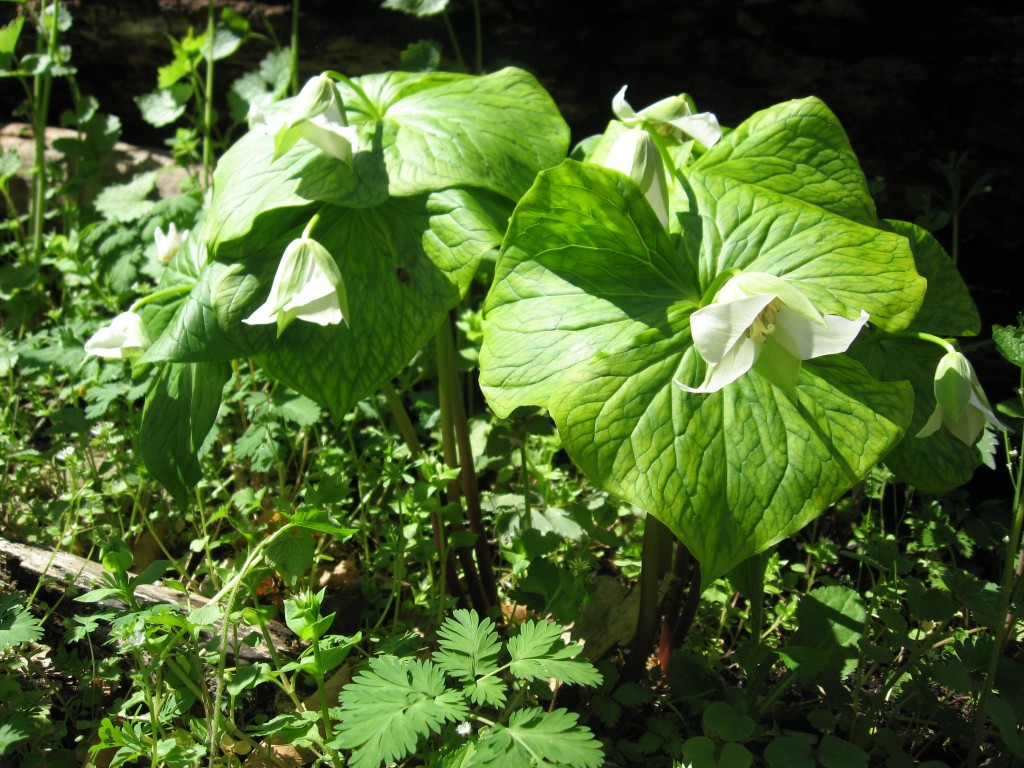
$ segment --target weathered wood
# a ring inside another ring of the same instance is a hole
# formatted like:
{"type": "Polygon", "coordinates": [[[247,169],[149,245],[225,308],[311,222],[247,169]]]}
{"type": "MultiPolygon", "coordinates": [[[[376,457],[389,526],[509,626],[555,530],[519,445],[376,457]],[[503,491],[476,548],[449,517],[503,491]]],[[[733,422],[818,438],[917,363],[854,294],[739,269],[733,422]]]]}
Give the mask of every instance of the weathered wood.
{"type": "MultiPolygon", "coordinates": [[[[31,593],[42,580],[42,592],[54,602],[65,598],[69,586],[83,594],[103,585],[101,581],[103,569],[99,564],[69,553],[49,550],[0,538],[0,581],[10,580],[10,585],[0,584],[0,589],[13,587],[31,593]]],[[[208,605],[208,599],[194,594],[186,595],[158,584],[140,585],[135,592],[136,599],[143,605],[170,604],[185,612],[208,605]]],[[[115,600],[102,600],[95,603],[65,601],[62,605],[68,613],[89,613],[104,610],[123,610],[127,607],[123,602],[115,600]]],[[[273,620],[267,624],[276,652],[291,656],[295,638],[285,626],[273,620]]],[[[238,645],[238,658],[248,661],[267,661],[271,659],[270,651],[263,640],[254,646],[228,642],[229,653],[235,652],[233,646],[238,645]]],[[[223,622],[218,622],[211,630],[202,632],[205,641],[224,632],[223,622]]],[[[241,625],[238,632],[239,639],[251,628],[241,625]]]]}

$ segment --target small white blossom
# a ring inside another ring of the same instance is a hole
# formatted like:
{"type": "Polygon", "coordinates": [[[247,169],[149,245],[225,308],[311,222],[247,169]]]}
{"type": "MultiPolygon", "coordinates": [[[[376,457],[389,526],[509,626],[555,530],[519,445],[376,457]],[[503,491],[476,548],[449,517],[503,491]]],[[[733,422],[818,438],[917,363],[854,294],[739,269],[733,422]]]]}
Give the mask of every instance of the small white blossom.
{"type": "Polygon", "coordinates": [[[89,355],[115,359],[136,357],[151,343],[145,326],[138,314],[130,311],[119,314],[109,324],[98,330],[84,345],[85,352],[89,355]]]}
{"type": "Polygon", "coordinates": [[[323,326],[337,324],[345,320],[348,312],[347,297],[341,273],[334,259],[322,244],[304,235],[289,244],[279,264],[267,300],[242,322],[253,325],[276,323],[279,336],[295,318],[323,326]]]}
{"type": "Polygon", "coordinates": [[[655,143],[646,130],[639,128],[630,128],[617,138],[604,161],[604,165],[631,177],[638,185],[664,227],[668,225],[668,195],[663,164],[655,143]]]}
{"type": "Polygon", "coordinates": [[[300,139],[310,142],[327,154],[341,161],[347,161],[351,158],[353,147],[358,145],[357,127],[347,125],[340,96],[334,83],[327,74],[321,74],[307,82],[298,96],[265,110],[254,104],[250,107],[249,116],[250,129],[275,136],[275,157],[284,154],[300,139]]]}
{"type": "Polygon", "coordinates": [[[962,353],[951,349],[938,363],[934,378],[934,392],[936,399],[936,406],[927,423],[917,434],[920,439],[936,432],[940,427],[944,427],[959,440],[969,446],[975,446],[987,423],[1003,430],[1003,425],[996,417],[971,364],[962,353]]]}
{"type": "Polygon", "coordinates": [[[472,725],[467,721],[465,721],[456,726],[456,730],[459,735],[464,738],[468,737],[472,732],[472,725]]]}
{"type": "Polygon", "coordinates": [[[166,235],[161,228],[157,227],[154,234],[158,260],[163,264],[167,264],[178,252],[182,244],[189,234],[191,230],[185,230],[179,233],[175,225],[172,221],[168,226],[166,235]]]}
{"type": "Polygon", "coordinates": [[[625,99],[626,85],[613,98],[612,109],[617,118],[627,125],[632,126],[647,123],[653,128],[668,127],[675,133],[688,135],[710,149],[721,138],[722,130],[715,115],[711,113],[695,113],[691,100],[685,95],[671,96],[636,112],[625,99]]]}
{"type": "Polygon", "coordinates": [[[60,449],[56,454],[56,458],[61,461],[65,461],[69,458],[74,454],[75,450],[74,446],[69,445],[60,449]]]}

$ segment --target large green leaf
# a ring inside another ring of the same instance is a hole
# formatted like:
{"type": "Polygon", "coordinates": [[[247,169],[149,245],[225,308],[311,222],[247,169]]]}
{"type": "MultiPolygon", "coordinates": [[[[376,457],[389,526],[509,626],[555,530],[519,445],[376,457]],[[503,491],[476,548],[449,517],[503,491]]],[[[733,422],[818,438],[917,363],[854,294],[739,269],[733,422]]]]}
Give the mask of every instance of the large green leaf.
{"type": "Polygon", "coordinates": [[[487,189],[515,200],[527,190],[538,172],[561,161],[567,154],[570,132],[548,93],[527,72],[511,67],[479,78],[441,73],[392,72],[365,76],[356,80],[363,94],[340,82],[339,90],[347,109],[351,108],[350,122],[361,123],[360,136],[363,143],[380,141],[392,196],[413,195],[447,186],[466,185],[487,189]]]}
{"type": "Polygon", "coordinates": [[[140,431],[140,451],[143,462],[156,479],[181,503],[188,498],[192,488],[202,477],[198,455],[214,424],[221,401],[223,388],[230,375],[230,367],[221,363],[201,363],[197,364],[175,364],[162,366],[156,375],[147,394],[140,431]]]}
{"type": "Polygon", "coordinates": [[[764,271],[788,278],[824,311],[851,316],[865,308],[880,327],[899,327],[911,320],[925,291],[905,239],[764,189],[720,177],[690,176],[691,195],[698,211],[688,219],[700,236],[670,239],[632,181],[604,168],[569,161],[541,175],[514,213],[485,308],[485,332],[481,360],[481,384],[491,406],[501,417],[526,404],[548,408],[568,452],[590,479],[663,520],[698,557],[707,581],[800,528],[863,476],[899,439],[913,409],[909,385],[878,383],[857,363],[835,356],[804,363],[794,399],[752,371],[713,395],[688,394],[672,380],[700,381],[703,364],[692,344],[688,318],[713,277],[727,268],[764,271]]]}
{"type": "Polygon", "coordinates": [[[570,131],[547,92],[527,72],[510,68],[482,77],[442,73],[395,72],[366,76],[338,84],[349,122],[359,126],[360,141],[350,163],[327,156],[310,143],[301,141],[275,161],[273,136],[248,133],[225,154],[217,166],[207,237],[221,258],[242,258],[250,240],[258,241],[272,234],[270,225],[261,226],[260,220],[275,209],[302,208],[315,201],[350,207],[377,206],[389,197],[413,196],[453,186],[473,186],[516,200],[530,186],[537,172],[560,162],[566,155],[570,131]],[[244,237],[246,241],[225,252],[226,243],[244,237]]]}
{"type": "Polygon", "coordinates": [[[507,200],[486,192],[451,189],[433,194],[397,199],[373,208],[322,207],[314,236],[336,259],[348,290],[349,312],[346,325],[323,327],[296,321],[278,338],[274,327],[250,326],[242,323],[266,297],[280,256],[289,240],[299,235],[304,222],[287,229],[289,212],[278,212],[283,225],[274,240],[253,249],[246,261],[227,265],[219,261],[211,262],[164,335],[148,351],[146,360],[214,360],[251,355],[274,377],[341,414],[400,370],[435,332],[445,316],[464,296],[481,257],[499,244],[511,206],[507,200]]]}
{"type": "Polygon", "coordinates": [[[825,104],[816,98],[812,97],[778,104],[756,113],[726,135],[695,163],[695,167],[704,173],[738,180],[818,206],[839,215],[870,226],[877,223],[875,208],[859,163],[838,120],[825,104]]]}
{"type": "Polygon", "coordinates": [[[706,176],[694,171],[689,177],[691,192],[699,206],[701,239],[699,259],[702,285],[706,287],[720,274],[730,268],[781,275],[796,285],[824,313],[854,316],[859,309],[869,312],[872,324],[890,331],[903,329],[915,318],[923,298],[927,284],[915,270],[912,252],[906,238],[888,231],[859,224],[793,198],[720,176],[706,176]]]}
{"type": "Polygon", "coordinates": [[[927,290],[922,306],[907,330],[926,332],[940,336],[971,336],[979,334],[981,323],[977,308],[963,279],[949,256],[931,233],[912,223],[887,219],[883,224],[894,232],[907,238],[913,253],[917,270],[927,281],[927,290]]]}

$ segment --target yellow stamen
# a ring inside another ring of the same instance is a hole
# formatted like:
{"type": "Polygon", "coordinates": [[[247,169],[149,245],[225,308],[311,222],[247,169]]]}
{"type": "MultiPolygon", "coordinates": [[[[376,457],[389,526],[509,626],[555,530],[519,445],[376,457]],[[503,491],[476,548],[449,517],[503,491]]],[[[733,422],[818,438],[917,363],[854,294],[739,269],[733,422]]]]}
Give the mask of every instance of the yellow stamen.
{"type": "Polygon", "coordinates": [[[781,305],[780,299],[775,298],[765,307],[747,330],[748,337],[763,344],[767,339],[776,330],[775,320],[781,305]]]}

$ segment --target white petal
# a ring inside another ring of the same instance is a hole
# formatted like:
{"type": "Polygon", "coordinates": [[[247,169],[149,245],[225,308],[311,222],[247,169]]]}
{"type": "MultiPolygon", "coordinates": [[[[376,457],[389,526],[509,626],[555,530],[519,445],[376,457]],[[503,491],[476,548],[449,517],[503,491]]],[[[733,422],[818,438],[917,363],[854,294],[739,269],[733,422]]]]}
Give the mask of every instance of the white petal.
{"type": "Polygon", "coordinates": [[[637,114],[625,99],[625,93],[628,86],[624,85],[613,98],[612,103],[612,111],[619,119],[628,124],[636,120],[637,114]]]}
{"type": "Polygon", "coordinates": [[[297,319],[317,324],[323,326],[340,324],[344,317],[339,305],[337,291],[333,291],[329,294],[306,303],[296,315],[297,319]]]}
{"type": "Polygon", "coordinates": [[[652,139],[644,129],[633,128],[626,131],[615,141],[604,162],[604,166],[618,171],[632,178],[640,188],[663,226],[668,226],[667,194],[663,177],[664,173],[659,153],[652,139]]]}
{"type": "Polygon", "coordinates": [[[135,356],[141,353],[151,342],[141,318],[135,312],[124,312],[114,318],[110,324],[98,330],[84,345],[84,349],[87,354],[112,359],[117,359],[135,356]]]}
{"type": "Polygon", "coordinates": [[[943,424],[943,416],[941,406],[937,404],[931,415],[926,423],[916,435],[917,438],[924,438],[936,432],[943,424]]]}
{"type": "Polygon", "coordinates": [[[722,135],[722,131],[716,116],[711,113],[699,113],[669,121],[673,125],[705,146],[709,148],[715,145],[722,135]]]}
{"type": "Polygon", "coordinates": [[[747,331],[758,316],[776,297],[769,295],[757,295],[726,301],[717,301],[695,311],[691,316],[691,330],[695,346],[703,359],[711,364],[719,363],[737,343],[744,339],[751,343],[757,344],[745,336],[747,331]]]}
{"type": "Polygon", "coordinates": [[[827,355],[845,352],[869,319],[869,313],[862,311],[857,319],[851,320],[835,315],[823,315],[825,323],[824,327],[791,310],[784,304],[779,310],[776,319],[776,328],[773,338],[796,357],[805,360],[827,355]]]}
{"type": "Polygon", "coordinates": [[[341,161],[347,161],[351,158],[353,147],[357,140],[356,127],[331,123],[322,117],[322,115],[300,124],[299,129],[301,137],[313,144],[327,154],[341,161]]]}
{"type": "Polygon", "coordinates": [[[706,394],[720,390],[737,379],[751,369],[759,356],[762,348],[761,344],[745,337],[739,343],[735,344],[723,358],[716,364],[709,364],[706,376],[700,387],[692,388],[678,381],[673,382],[685,391],[689,392],[706,394]]]}

